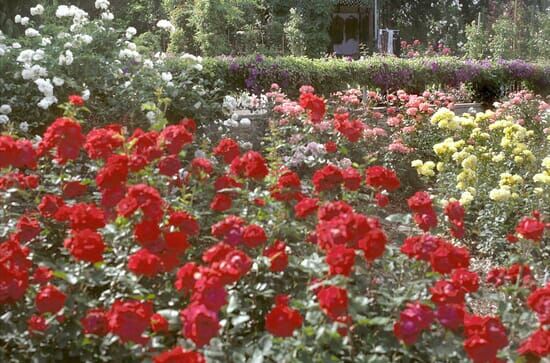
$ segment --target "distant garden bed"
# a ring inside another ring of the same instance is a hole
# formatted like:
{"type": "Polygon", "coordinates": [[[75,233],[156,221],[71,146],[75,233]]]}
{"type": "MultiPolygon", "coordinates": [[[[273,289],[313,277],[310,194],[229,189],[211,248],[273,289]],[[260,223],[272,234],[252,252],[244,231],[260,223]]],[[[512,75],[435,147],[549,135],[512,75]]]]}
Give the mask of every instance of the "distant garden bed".
{"type": "Polygon", "coordinates": [[[550,86],[550,65],[530,63],[521,60],[503,61],[473,61],[447,57],[404,59],[385,57],[372,57],[357,61],[338,59],[311,59],[299,57],[287,57],[267,58],[260,55],[240,58],[216,58],[204,59],[205,76],[224,81],[226,89],[237,90],[247,90],[258,93],[269,89],[272,83],[278,83],[286,90],[297,91],[302,84],[311,84],[319,93],[327,95],[350,86],[356,86],[387,91],[403,89],[409,92],[420,92],[429,88],[443,88],[456,87],[464,83],[470,87],[477,101],[491,103],[501,95],[520,85],[538,93],[547,93],[550,86]]]}

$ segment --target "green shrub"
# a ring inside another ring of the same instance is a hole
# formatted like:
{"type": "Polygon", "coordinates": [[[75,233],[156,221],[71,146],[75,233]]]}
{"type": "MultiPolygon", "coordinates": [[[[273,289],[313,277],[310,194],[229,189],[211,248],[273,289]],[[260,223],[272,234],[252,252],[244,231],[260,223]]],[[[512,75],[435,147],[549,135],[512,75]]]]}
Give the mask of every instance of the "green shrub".
{"type": "Polygon", "coordinates": [[[550,81],[550,74],[548,66],[543,64],[527,63],[519,60],[491,62],[487,61],[472,62],[450,57],[403,59],[384,57],[372,57],[357,61],[348,61],[337,59],[311,59],[303,57],[290,57],[266,58],[259,56],[237,58],[215,58],[205,59],[204,65],[207,73],[216,79],[223,80],[225,89],[233,91],[246,89],[255,92],[268,91],[272,83],[278,83],[290,93],[296,93],[301,85],[310,84],[320,93],[325,95],[345,89],[349,86],[376,89],[384,91],[401,89],[417,93],[433,86],[440,88],[457,86],[462,83],[470,85],[481,101],[489,102],[504,92],[510,84],[517,82],[534,91],[543,94],[548,92],[550,81]]]}

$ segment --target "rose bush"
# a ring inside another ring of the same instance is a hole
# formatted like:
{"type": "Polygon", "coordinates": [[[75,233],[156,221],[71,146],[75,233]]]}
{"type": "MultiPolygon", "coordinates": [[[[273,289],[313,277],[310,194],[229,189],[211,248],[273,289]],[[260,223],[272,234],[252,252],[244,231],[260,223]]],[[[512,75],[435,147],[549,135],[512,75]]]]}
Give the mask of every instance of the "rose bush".
{"type": "MultiPolygon", "coordinates": [[[[382,133],[368,119],[390,120],[362,108],[355,101],[334,105],[314,93],[313,87],[303,87],[298,103],[279,97],[271,136],[262,150],[246,150],[242,144],[227,138],[213,144],[196,139],[196,122],[188,118],[171,125],[155,124],[151,130],[131,130],[117,123],[93,128],[81,120],[87,103],[73,97],[63,106],[64,115],[53,120],[40,139],[28,140],[14,132],[0,136],[1,255],[0,260],[0,356],[2,361],[127,360],[165,362],[174,360],[224,362],[296,361],[373,362],[408,361],[491,362],[501,359],[537,360],[548,355],[548,262],[538,252],[548,243],[547,212],[518,210],[517,241],[501,258],[502,265],[486,273],[476,265],[476,257],[461,239],[461,230],[470,231],[468,220],[476,211],[456,201],[442,210],[439,200],[446,198],[439,190],[415,191],[384,159],[389,142],[374,143],[382,133]],[[311,141],[314,157],[292,164],[292,146],[284,140],[299,126],[311,141]]],[[[418,100],[417,113],[404,111],[407,122],[428,123],[434,109],[425,101],[430,95],[418,100]]],[[[401,102],[411,103],[411,96],[402,93],[401,102]]],[[[352,92],[345,100],[355,100],[352,92]]]]}

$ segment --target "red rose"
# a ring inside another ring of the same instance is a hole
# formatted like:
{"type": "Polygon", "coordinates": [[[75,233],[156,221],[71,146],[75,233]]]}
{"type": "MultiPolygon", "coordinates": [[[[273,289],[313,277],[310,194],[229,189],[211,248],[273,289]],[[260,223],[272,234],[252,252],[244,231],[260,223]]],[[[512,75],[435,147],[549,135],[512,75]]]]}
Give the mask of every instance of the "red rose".
{"type": "Polygon", "coordinates": [[[151,316],[151,317],[150,321],[152,330],[156,333],[167,332],[169,327],[168,321],[161,315],[157,313],[156,313],[151,316]]]}
{"type": "Polygon", "coordinates": [[[319,199],[315,198],[305,198],[301,200],[294,206],[294,209],[296,217],[296,218],[301,219],[305,218],[308,216],[313,214],[318,209],[319,205],[319,199]]]}
{"type": "Polygon", "coordinates": [[[87,191],[88,187],[80,182],[81,181],[73,181],[69,182],[65,182],[62,188],[63,197],[67,199],[73,199],[80,196],[84,195],[87,191]]]}
{"type": "Polygon", "coordinates": [[[145,132],[138,128],[134,132],[128,141],[131,147],[131,151],[133,156],[144,157],[147,163],[157,159],[162,156],[162,151],[160,147],[159,142],[160,137],[159,133],[155,131],[151,131],[145,132]]]}
{"type": "Polygon", "coordinates": [[[214,155],[222,157],[225,163],[230,164],[235,158],[239,157],[240,153],[240,148],[237,142],[232,139],[228,138],[222,138],[213,151],[214,155]]]}
{"type": "MultiPolygon", "coordinates": [[[[346,118],[339,118],[335,114],[335,123],[334,121],[335,128],[351,142],[354,143],[358,141],[363,135],[364,129],[365,131],[365,126],[363,122],[359,120],[355,120],[351,121],[346,118]]],[[[347,112],[345,115],[348,116],[347,112]]]]}
{"type": "Polygon", "coordinates": [[[39,315],[33,315],[28,319],[27,323],[28,325],[28,329],[30,333],[35,332],[43,332],[47,330],[48,326],[45,318],[39,315]]]}
{"type": "Polygon", "coordinates": [[[71,229],[76,230],[88,229],[95,230],[101,228],[105,226],[106,220],[103,210],[99,209],[96,205],[92,204],[83,203],[79,203],[70,207],[70,211],[68,216],[71,223],[71,229]]]}
{"type": "Polygon", "coordinates": [[[301,187],[301,181],[299,176],[294,172],[290,171],[286,171],[279,176],[279,177],[276,185],[271,188],[271,196],[276,200],[284,202],[294,200],[299,200],[302,198],[301,187]]]}
{"type": "Polygon", "coordinates": [[[325,114],[326,110],[325,101],[321,98],[311,93],[302,93],[299,100],[300,106],[308,111],[309,118],[312,123],[316,124],[321,122],[325,114]]]}
{"type": "Polygon", "coordinates": [[[186,251],[190,246],[187,240],[187,235],[183,232],[177,231],[172,232],[164,232],[163,234],[165,242],[165,248],[168,252],[173,253],[179,255],[186,251]]]}
{"type": "Polygon", "coordinates": [[[43,197],[39,205],[38,204],[38,209],[42,216],[46,218],[50,218],[54,217],[57,212],[61,207],[65,205],[64,201],[60,197],[53,195],[48,194],[43,197]]]}
{"type": "Polygon", "coordinates": [[[338,146],[335,142],[331,141],[329,141],[324,144],[326,152],[329,153],[333,153],[337,152],[338,148],[338,146]]]}
{"type": "Polygon", "coordinates": [[[169,154],[174,155],[178,155],[185,145],[191,143],[193,140],[193,136],[192,131],[184,126],[186,125],[170,125],[164,128],[161,133],[159,139],[160,142],[164,148],[169,154]]]}
{"type": "Polygon", "coordinates": [[[82,107],[84,104],[84,99],[79,95],[69,95],[68,99],[71,104],[78,107],[82,107]]]}
{"type": "Polygon", "coordinates": [[[65,240],[64,245],[69,251],[73,257],[77,260],[95,263],[103,260],[103,254],[105,250],[105,245],[101,235],[93,230],[87,229],[81,230],[72,230],[71,234],[71,238],[65,240]]]}
{"type": "Polygon", "coordinates": [[[469,253],[466,248],[456,247],[449,243],[443,243],[431,254],[430,259],[432,269],[436,272],[443,274],[449,273],[458,268],[465,268],[469,266],[469,253]]]}
{"type": "Polygon", "coordinates": [[[40,223],[35,219],[31,218],[27,215],[23,215],[17,222],[17,230],[16,237],[20,243],[24,243],[29,241],[33,239],[40,234],[41,230],[40,223]]]}
{"type": "Polygon", "coordinates": [[[453,271],[451,279],[453,283],[457,286],[461,287],[465,292],[470,293],[476,292],[479,288],[479,277],[477,273],[469,270],[465,268],[460,268],[453,271]]]}
{"type": "Polygon", "coordinates": [[[238,176],[243,177],[254,179],[260,181],[264,179],[268,175],[269,171],[265,160],[262,155],[257,152],[253,151],[249,151],[243,155],[239,158],[235,158],[232,162],[230,168],[232,173],[238,176]]]}
{"type": "Polygon", "coordinates": [[[32,281],[33,283],[43,285],[47,283],[53,278],[53,274],[52,270],[45,266],[40,266],[36,268],[32,277],[32,281]]]}
{"type": "Polygon", "coordinates": [[[550,282],[546,287],[542,287],[532,292],[529,296],[527,300],[528,305],[537,315],[541,324],[550,324],[550,282]]]}
{"type": "Polygon", "coordinates": [[[334,189],[338,187],[343,183],[344,179],[341,169],[334,165],[330,164],[316,171],[313,176],[312,181],[315,187],[315,191],[318,192],[328,191],[334,189]]]}
{"type": "Polygon", "coordinates": [[[347,190],[354,191],[359,189],[361,184],[362,177],[358,170],[352,167],[343,170],[342,171],[344,186],[347,190]]]}
{"type": "Polygon", "coordinates": [[[125,155],[113,155],[108,158],[106,163],[102,169],[97,173],[95,180],[97,185],[99,189],[103,190],[115,188],[119,188],[126,183],[129,171],[129,158],[125,155]]]}
{"type": "Polygon", "coordinates": [[[154,357],[154,363],[207,363],[203,355],[197,352],[187,351],[182,348],[178,346],[172,349],[173,350],[166,351],[154,357]]]}
{"type": "Polygon", "coordinates": [[[387,237],[384,232],[380,229],[374,228],[367,233],[358,243],[358,247],[363,250],[365,258],[368,262],[372,262],[376,259],[381,257],[384,254],[387,241],[387,237]]]}
{"type": "Polygon", "coordinates": [[[206,177],[213,173],[213,166],[209,159],[203,158],[196,158],[192,160],[191,165],[191,171],[192,173],[200,178],[206,177]]]}
{"type": "Polygon", "coordinates": [[[182,167],[181,162],[177,156],[173,155],[169,155],[160,159],[158,163],[159,173],[166,176],[170,177],[178,175],[179,171],[182,167]]]}
{"type": "Polygon", "coordinates": [[[428,306],[416,302],[414,303],[408,303],[405,308],[400,314],[400,318],[394,325],[394,335],[408,345],[414,344],[420,336],[423,330],[429,329],[434,319],[434,315],[432,311],[428,306]]]}
{"type": "Polygon", "coordinates": [[[268,247],[264,250],[263,255],[269,258],[270,262],[270,266],[269,268],[271,272],[279,272],[284,271],[288,264],[288,256],[286,253],[286,245],[283,241],[276,240],[272,246],[268,247]]]}
{"type": "Polygon", "coordinates": [[[141,275],[149,277],[152,277],[164,271],[163,263],[162,259],[158,255],[153,253],[146,249],[142,248],[133,254],[129,256],[128,261],[128,269],[132,272],[137,275],[141,275]]]}
{"type": "Polygon", "coordinates": [[[180,315],[183,326],[183,335],[194,342],[197,347],[201,347],[209,343],[212,338],[218,335],[219,329],[220,327],[217,313],[206,308],[204,305],[191,304],[181,311],[180,315]]]}
{"type": "Polygon", "coordinates": [[[506,347],[509,342],[506,334],[506,330],[498,318],[484,317],[466,314],[464,321],[464,330],[466,338],[464,342],[464,348],[468,356],[476,363],[491,362],[495,359],[499,349],[506,347]]]}
{"type": "Polygon", "coordinates": [[[523,238],[531,240],[535,242],[540,242],[544,233],[545,225],[544,223],[537,219],[528,217],[524,217],[524,218],[520,220],[516,228],[516,232],[520,234],[523,238]]]}
{"type": "Polygon", "coordinates": [[[326,262],[330,268],[330,274],[333,275],[340,274],[345,276],[349,276],[353,267],[355,263],[355,250],[341,245],[337,245],[332,247],[326,256],[326,262]]]}
{"type": "Polygon", "coordinates": [[[108,328],[110,332],[118,336],[123,343],[130,341],[139,344],[145,344],[148,340],[148,338],[142,336],[145,331],[150,325],[150,320],[153,313],[152,305],[150,302],[126,301],[116,300],[108,313],[108,328]]]}
{"type": "Polygon", "coordinates": [[[56,313],[63,308],[66,300],[67,296],[56,287],[52,285],[47,285],[40,290],[37,295],[35,299],[37,310],[41,313],[56,313]]]}
{"type": "Polygon", "coordinates": [[[84,148],[91,159],[101,159],[106,160],[112,155],[114,151],[122,146],[124,142],[124,138],[121,133],[107,128],[98,128],[90,131],[86,137],[86,141],[84,145],[84,148]]]}
{"type": "Polygon", "coordinates": [[[289,299],[288,296],[280,295],[275,298],[276,302],[275,307],[265,316],[265,327],[268,332],[277,337],[291,337],[296,329],[299,329],[302,325],[303,319],[299,311],[293,309],[288,306],[289,299]]]}
{"type": "Polygon", "coordinates": [[[154,242],[158,240],[161,234],[161,230],[158,224],[154,221],[145,220],[135,225],[134,230],[134,236],[139,243],[141,245],[145,246],[152,242],[154,242]]]}
{"type": "Polygon", "coordinates": [[[430,195],[426,192],[421,191],[416,193],[407,200],[409,208],[415,213],[423,214],[424,213],[433,213],[433,209],[432,202],[430,195]]]}
{"type": "Polygon", "coordinates": [[[85,317],[81,319],[81,323],[83,327],[84,334],[93,334],[99,336],[103,336],[107,334],[108,330],[108,324],[107,313],[105,310],[98,308],[88,310],[85,317]]]}
{"type": "Polygon", "coordinates": [[[30,260],[27,258],[28,252],[21,247],[18,241],[11,239],[0,244],[0,304],[13,303],[17,301],[23,297],[28,286],[28,271],[32,264],[30,260]]]}
{"type": "Polygon", "coordinates": [[[396,174],[392,170],[385,168],[381,166],[371,166],[366,171],[366,184],[376,189],[384,189],[388,191],[392,191],[398,189],[400,186],[400,182],[396,174]]]}
{"type": "Polygon", "coordinates": [[[347,315],[348,309],[348,297],[347,292],[345,289],[334,286],[323,286],[318,290],[317,294],[317,298],[319,302],[320,307],[331,320],[335,320],[339,317],[347,315]]]}
{"type": "Polygon", "coordinates": [[[525,340],[521,344],[517,351],[522,355],[530,355],[542,358],[546,357],[550,355],[550,331],[546,330],[541,327],[525,340]]]}
{"type": "Polygon", "coordinates": [[[237,249],[233,249],[233,250],[227,253],[219,263],[213,263],[211,267],[217,271],[221,276],[222,282],[225,284],[230,284],[236,282],[249,272],[252,266],[252,261],[250,257],[245,253],[237,249]]]}
{"type": "Polygon", "coordinates": [[[182,291],[185,293],[189,293],[193,290],[196,280],[196,275],[199,271],[198,265],[192,262],[188,262],[178,270],[176,276],[175,286],[178,291],[182,291]]]}
{"type": "Polygon", "coordinates": [[[244,228],[243,235],[242,234],[243,239],[243,243],[250,248],[254,248],[261,245],[267,241],[267,237],[263,228],[260,226],[252,224],[244,228]]]}
{"type": "Polygon", "coordinates": [[[0,138],[0,169],[5,168],[12,165],[16,162],[17,156],[17,147],[15,141],[11,136],[7,136],[1,135],[0,138]]]}
{"type": "Polygon", "coordinates": [[[214,198],[210,204],[210,209],[217,212],[223,212],[232,208],[232,198],[228,195],[224,193],[216,193],[216,194],[214,198]]]}
{"type": "Polygon", "coordinates": [[[214,311],[219,311],[223,306],[227,304],[227,292],[224,286],[224,282],[214,269],[205,269],[201,271],[201,276],[195,283],[191,300],[194,303],[198,305],[203,305],[208,309],[214,311]]]}
{"type": "Polygon", "coordinates": [[[178,228],[181,231],[185,233],[189,236],[193,236],[198,235],[200,230],[199,225],[195,218],[187,212],[183,211],[177,211],[171,213],[169,217],[169,224],[174,227],[178,228]]]}
{"type": "Polygon", "coordinates": [[[465,313],[464,310],[464,306],[460,304],[439,304],[436,310],[435,315],[437,319],[441,325],[448,329],[454,330],[458,329],[463,326],[464,317],[465,313]]]}
{"type": "Polygon", "coordinates": [[[445,215],[452,221],[463,221],[465,213],[465,209],[464,208],[460,203],[459,201],[454,201],[449,203],[448,203],[444,211],[445,215]]]}
{"type": "Polygon", "coordinates": [[[444,304],[464,304],[464,299],[465,293],[460,287],[455,285],[452,281],[445,280],[441,280],[436,282],[434,286],[430,288],[432,302],[439,305],[444,304]]]}
{"type": "Polygon", "coordinates": [[[64,164],[69,160],[73,160],[78,157],[85,141],[85,137],[82,133],[80,124],[73,120],[72,119],[63,117],[55,120],[47,129],[39,146],[39,154],[42,155],[49,150],[56,148],[56,159],[60,164],[64,164]]]}
{"type": "MultiPolygon", "coordinates": [[[[12,166],[20,169],[27,168],[31,169],[35,169],[37,164],[37,152],[34,147],[31,141],[24,139],[18,139],[15,143],[15,158],[10,161],[12,166]]],[[[7,159],[10,160],[10,156],[8,151],[7,159]]],[[[2,148],[0,145],[0,149],[2,148]]]]}
{"type": "Polygon", "coordinates": [[[389,199],[388,196],[382,193],[379,192],[375,194],[375,197],[376,203],[379,207],[384,208],[389,203],[389,199]]]}

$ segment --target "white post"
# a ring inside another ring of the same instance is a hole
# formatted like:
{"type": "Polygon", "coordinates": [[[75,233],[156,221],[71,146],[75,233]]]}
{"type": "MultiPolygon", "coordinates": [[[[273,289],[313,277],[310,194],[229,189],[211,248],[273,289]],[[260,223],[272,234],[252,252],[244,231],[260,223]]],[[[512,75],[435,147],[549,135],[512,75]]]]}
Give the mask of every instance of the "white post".
{"type": "Polygon", "coordinates": [[[374,38],[377,49],[378,48],[379,42],[379,17],[378,0],[374,0],[374,38]]]}

